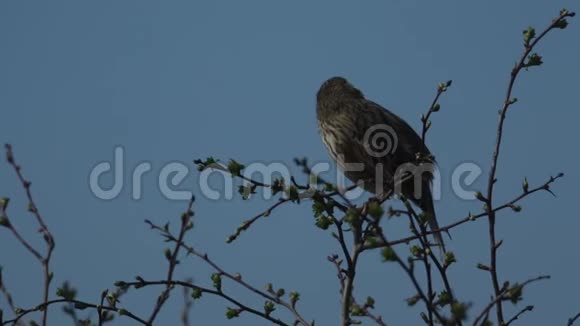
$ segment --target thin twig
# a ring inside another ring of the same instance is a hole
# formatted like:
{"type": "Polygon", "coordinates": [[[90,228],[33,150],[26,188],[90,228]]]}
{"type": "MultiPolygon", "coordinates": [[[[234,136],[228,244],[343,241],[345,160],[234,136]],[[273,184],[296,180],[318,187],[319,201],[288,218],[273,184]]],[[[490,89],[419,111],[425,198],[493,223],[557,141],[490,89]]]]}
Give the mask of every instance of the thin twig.
{"type": "Polygon", "coordinates": [[[535,308],[534,307],[533,305],[529,305],[524,308],[508,321],[505,325],[508,326],[513,322],[517,320],[520,316],[529,311],[531,311],[535,308]]]}
{"type": "Polygon", "coordinates": [[[573,326],[574,323],[579,319],[580,319],[580,313],[577,314],[573,317],[569,318],[568,323],[567,325],[569,326],[573,326]]]}

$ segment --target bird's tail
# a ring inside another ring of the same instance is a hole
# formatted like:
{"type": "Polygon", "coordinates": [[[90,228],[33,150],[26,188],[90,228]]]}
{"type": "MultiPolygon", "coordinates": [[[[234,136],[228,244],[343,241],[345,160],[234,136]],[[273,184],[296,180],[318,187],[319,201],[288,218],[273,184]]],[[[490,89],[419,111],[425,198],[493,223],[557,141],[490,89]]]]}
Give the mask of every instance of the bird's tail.
{"type": "MultiPolygon", "coordinates": [[[[422,191],[422,195],[418,203],[422,211],[427,214],[429,219],[428,223],[431,230],[438,230],[439,226],[436,217],[433,201],[431,190],[429,184],[423,184],[422,191]]],[[[446,251],[444,242],[440,231],[434,233],[435,243],[441,248],[443,255],[446,251]]]]}

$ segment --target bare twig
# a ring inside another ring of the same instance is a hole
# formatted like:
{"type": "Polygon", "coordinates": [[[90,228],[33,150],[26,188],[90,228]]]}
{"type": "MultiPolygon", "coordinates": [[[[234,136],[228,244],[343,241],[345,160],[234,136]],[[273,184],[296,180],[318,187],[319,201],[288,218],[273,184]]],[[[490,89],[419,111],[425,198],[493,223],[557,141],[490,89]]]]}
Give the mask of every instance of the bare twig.
{"type": "Polygon", "coordinates": [[[568,319],[568,324],[566,325],[570,326],[573,326],[575,322],[579,319],[580,319],[580,313],[576,314],[575,316],[568,319]]]}
{"type": "Polygon", "coordinates": [[[529,311],[531,311],[535,308],[534,307],[533,305],[528,305],[521,310],[513,317],[509,320],[508,321],[505,325],[508,326],[513,322],[517,320],[520,316],[529,311]]]}

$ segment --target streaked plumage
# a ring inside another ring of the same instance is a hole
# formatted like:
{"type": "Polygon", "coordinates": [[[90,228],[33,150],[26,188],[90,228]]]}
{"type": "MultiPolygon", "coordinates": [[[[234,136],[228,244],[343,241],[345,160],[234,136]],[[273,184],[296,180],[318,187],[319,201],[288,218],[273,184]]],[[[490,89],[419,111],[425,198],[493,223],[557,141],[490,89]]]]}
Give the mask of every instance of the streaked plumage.
{"type": "MultiPolygon", "coordinates": [[[[368,191],[377,195],[384,194],[394,189],[395,193],[404,195],[430,216],[429,224],[432,229],[439,229],[436,219],[431,190],[431,184],[433,176],[434,161],[418,161],[418,153],[422,153],[422,157],[430,156],[429,150],[423,143],[419,135],[401,118],[377,104],[366,99],[362,93],[342,77],[333,77],[323,83],[317,94],[317,118],[321,137],[330,154],[344,173],[346,177],[368,191]],[[373,131],[380,134],[381,130],[386,137],[382,143],[373,137],[373,131]],[[398,183],[397,180],[407,180],[398,183]]],[[[442,236],[438,233],[434,236],[444,251],[442,236]]]]}

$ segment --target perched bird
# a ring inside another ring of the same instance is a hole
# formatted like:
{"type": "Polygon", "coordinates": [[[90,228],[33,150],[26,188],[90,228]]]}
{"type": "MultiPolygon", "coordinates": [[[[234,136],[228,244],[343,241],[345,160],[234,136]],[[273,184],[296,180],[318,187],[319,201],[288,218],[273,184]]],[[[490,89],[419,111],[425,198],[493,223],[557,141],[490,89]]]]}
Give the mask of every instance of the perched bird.
{"type": "MultiPolygon", "coordinates": [[[[333,77],[324,82],[318,91],[316,108],[319,131],[327,149],[347,178],[364,189],[378,196],[401,195],[413,202],[426,214],[430,228],[434,230],[439,229],[435,214],[431,189],[435,162],[420,136],[401,118],[378,104],[366,99],[362,92],[349,83],[344,77],[333,77]]],[[[434,233],[435,239],[445,253],[443,241],[440,233],[434,233]]]]}

